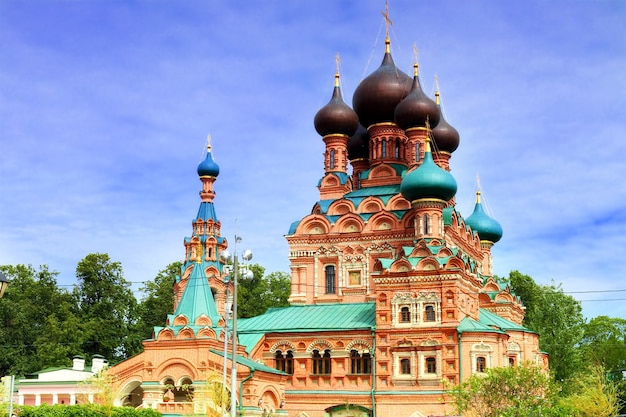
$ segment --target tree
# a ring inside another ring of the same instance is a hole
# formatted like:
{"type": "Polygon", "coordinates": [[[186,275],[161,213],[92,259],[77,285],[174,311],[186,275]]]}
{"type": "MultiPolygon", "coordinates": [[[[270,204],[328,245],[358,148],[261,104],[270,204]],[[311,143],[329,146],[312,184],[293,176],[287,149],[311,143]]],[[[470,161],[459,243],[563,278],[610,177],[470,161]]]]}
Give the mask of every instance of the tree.
{"type": "Polygon", "coordinates": [[[576,380],[576,392],[563,400],[563,402],[572,405],[580,417],[612,417],[618,415],[622,404],[619,398],[619,382],[610,379],[602,366],[595,366],[585,373],[580,373],[576,380]]]}
{"type": "Polygon", "coordinates": [[[253,264],[248,267],[253,273],[253,277],[249,279],[240,277],[238,279],[238,318],[244,318],[253,317],[263,314],[268,308],[275,307],[288,306],[287,300],[290,294],[290,280],[288,274],[281,272],[274,272],[264,278],[265,268],[257,264],[253,264]]]}
{"type": "Polygon", "coordinates": [[[39,270],[35,270],[31,265],[18,265],[14,266],[2,266],[2,271],[7,275],[11,282],[0,304],[0,339],[3,345],[0,351],[0,375],[10,374],[21,375],[37,371],[49,366],[68,366],[71,362],[71,357],[80,352],[80,342],[82,335],[80,328],[80,322],[73,310],[74,300],[69,292],[58,287],[56,279],[57,272],[49,270],[47,265],[40,266],[39,270]]]}
{"type": "Polygon", "coordinates": [[[532,278],[517,271],[512,271],[508,278],[512,291],[519,296],[526,308],[526,313],[523,324],[530,329],[540,333],[540,348],[550,354],[550,368],[557,381],[568,381],[577,371],[581,365],[581,353],[578,347],[582,340],[584,319],[581,304],[571,296],[564,294],[560,285],[537,285],[532,278]]]}
{"type": "Polygon", "coordinates": [[[626,319],[620,318],[611,318],[607,316],[599,316],[592,319],[584,325],[584,331],[582,341],[582,349],[585,360],[593,364],[599,364],[611,373],[620,372],[626,369],[626,319]]]}
{"type": "Polygon", "coordinates": [[[486,376],[474,375],[451,391],[458,412],[465,416],[488,417],[520,417],[533,416],[537,417],[566,415],[558,404],[557,390],[550,378],[542,369],[530,363],[524,363],[514,367],[498,367],[489,369],[486,376]]]}
{"type": "Polygon", "coordinates": [[[143,339],[151,337],[154,326],[164,326],[168,314],[173,313],[173,306],[174,302],[173,291],[173,286],[176,279],[180,274],[182,263],[177,261],[170,264],[164,269],[159,272],[153,281],[146,282],[140,289],[144,294],[139,305],[139,323],[138,327],[143,339]]]}
{"type": "Polygon", "coordinates": [[[109,254],[93,253],[88,255],[79,262],[76,269],[76,275],[78,283],[74,288],[74,294],[77,304],[77,313],[80,317],[85,336],[82,345],[83,351],[89,355],[100,354],[106,358],[112,363],[128,358],[141,350],[140,338],[137,332],[136,318],[137,302],[130,288],[130,283],[124,279],[121,263],[111,261],[109,254]]]}

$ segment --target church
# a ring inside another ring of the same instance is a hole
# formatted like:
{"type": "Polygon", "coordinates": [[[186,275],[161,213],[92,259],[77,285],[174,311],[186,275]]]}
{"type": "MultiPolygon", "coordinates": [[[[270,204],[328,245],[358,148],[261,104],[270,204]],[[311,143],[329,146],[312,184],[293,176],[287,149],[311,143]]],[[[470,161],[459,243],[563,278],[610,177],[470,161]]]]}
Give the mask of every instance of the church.
{"type": "Polygon", "coordinates": [[[230,243],[223,237],[214,199],[219,170],[210,142],[205,159],[197,168],[201,185],[199,210],[193,222],[191,236],[186,238],[183,267],[173,287],[174,311],[144,344],[144,352],[110,368],[121,388],[117,404],[154,408],[166,414],[178,415],[192,413],[220,416],[235,411],[242,416],[278,416],[309,417],[338,416],[421,417],[451,415],[455,410],[446,390],[473,375],[485,373],[491,367],[514,366],[526,360],[547,368],[548,356],[539,350],[539,334],[522,326],[524,308],[519,298],[493,276],[491,249],[502,237],[502,227],[483,207],[478,189],[473,213],[464,218],[455,208],[456,182],[450,171],[454,152],[460,144],[460,133],[444,119],[438,91],[432,99],[423,92],[416,62],[411,77],[395,65],[387,33],[381,65],[357,86],[350,107],[343,99],[338,70],[329,103],[312,116],[314,127],[325,145],[322,176],[317,185],[320,200],[312,202],[312,210],[291,225],[286,224],[291,280],[290,307],[271,309],[260,316],[232,321],[233,274],[240,265],[228,265],[223,256],[229,247],[236,252],[237,241],[230,243]],[[235,356],[232,352],[231,329],[236,322],[235,356]]]}

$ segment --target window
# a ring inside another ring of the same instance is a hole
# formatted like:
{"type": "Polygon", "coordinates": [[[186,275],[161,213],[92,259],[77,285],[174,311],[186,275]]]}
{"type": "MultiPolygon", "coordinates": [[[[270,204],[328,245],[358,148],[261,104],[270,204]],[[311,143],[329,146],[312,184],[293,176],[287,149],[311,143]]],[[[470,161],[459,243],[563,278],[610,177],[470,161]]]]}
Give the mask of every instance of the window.
{"type": "Polygon", "coordinates": [[[476,371],[481,373],[486,371],[486,358],[481,356],[480,356],[476,358],[476,371]]]}
{"type": "Polygon", "coordinates": [[[293,374],[293,354],[290,350],[284,355],[279,349],[275,354],[275,369],[276,369],[289,374],[293,374]]]}
{"type": "Polygon", "coordinates": [[[415,146],[415,162],[420,162],[420,144],[418,141],[415,146]]]}
{"type": "Polygon", "coordinates": [[[428,215],[424,215],[423,220],[423,232],[426,236],[429,232],[430,225],[429,222],[429,217],[428,215]]]}
{"type": "Polygon", "coordinates": [[[332,169],[336,168],[335,167],[335,150],[333,149],[334,150],[330,150],[329,164],[329,168],[332,169]]]}
{"type": "Polygon", "coordinates": [[[410,311],[409,307],[405,306],[406,307],[402,307],[400,311],[400,322],[405,323],[409,323],[411,320],[410,315],[410,311]]]}
{"type": "Polygon", "coordinates": [[[371,374],[371,355],[368,353],[359,354],[358,350],[351,350],[350,359],[351,357],[351,365],[350,372],[353,374],[371,374]]]}
{"type": "Polygon", "coordinates": [[[381,145],[381,157],[384,158],[387,156],[387,142],[386,140],[382,140],[381,145]]]}
{"type": "Polygon", "coordinates": [[[395,145],[395,158],[399,159],[400,157],[400,139],[396,138],[395,145]]]}
{"type": "Polygon", "coordinates": [[[426,373],[431,373],[429,374],[437,373],[436,364],[436,358],[434,357],[427,357],[425,360],[426,373]]]}
{"type": "Polygon", "coordinates": [[[406,375],[410,375],[411,373],[411,363],[410,359],[406,359],[406,358],[400,360],[400,373],[406,375]]]}
{"type": "Polygon", "coordinates": [[[333,294],[336,292],[335,279],[335,266],[333,265],[327,265],[325,268],[325,274],[326,294],[333,294]]]}
{"type": "Polygon", "coordinates": [[[429,305],[425,307],[425,321],[430,322],[434,322],[435,320],[435,311],[433,306],[431,305],[429,305]]]}
{"type": "Polygon", "coordinates": [[[509,357],[508,359],[509,365],[510,367],[514,367],[516,364],[515,357],[509,357]]]}
{"type": "Polygon", "coordinates": [[[331,361],[330,350],[325,350],[322,356],[319,350],[314,350],[312,356],[313,366],[312,373],[316,375],[327,374],[331,374],[331,361]]]}

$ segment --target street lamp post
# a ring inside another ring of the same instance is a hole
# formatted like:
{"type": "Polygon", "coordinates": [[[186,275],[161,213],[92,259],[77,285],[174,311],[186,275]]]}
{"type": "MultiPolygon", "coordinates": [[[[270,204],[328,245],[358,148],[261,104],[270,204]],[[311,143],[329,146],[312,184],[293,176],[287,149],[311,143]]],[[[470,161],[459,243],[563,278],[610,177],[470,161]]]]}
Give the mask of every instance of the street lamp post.
{"type": "MultiPolygon", "coordinates": [[[[240,268],[237,249],[237,244],[243,239],[235,234],[235,248],[233,256],[226,250],[222,252],[221,257],[224,262],[233,262],[232,276],[233,286],[232,323],[232,340],[231,375],[231,417],[236,417],[236,408],[237,400],[236,391],[237,387],[236,368],[237,344],[237,299],[238,295],[237,291],[239,268],[240,268]]],[[[244,261],[248,261],[252,259],[252,252],[249,250],[244,250],[241,256],[244,261]]],[[[249,278],[252,276],[252,271],[245,268],[245,265],[241,265],[244,277],[249,278]]]]}
{"type": "Polygon", "coordinates": [[[9,281],[5,274],[2,272],[0,272],[0,298],[2,298],[4,294],[7,287],[8,287],[9,281]]]}

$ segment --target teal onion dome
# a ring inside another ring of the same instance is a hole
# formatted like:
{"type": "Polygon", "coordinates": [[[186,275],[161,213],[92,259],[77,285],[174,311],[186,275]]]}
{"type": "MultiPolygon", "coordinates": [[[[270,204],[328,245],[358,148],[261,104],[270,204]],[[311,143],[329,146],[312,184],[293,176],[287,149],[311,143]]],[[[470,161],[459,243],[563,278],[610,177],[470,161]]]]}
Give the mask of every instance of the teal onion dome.
{"type": "Polygon", "coordinates": [[[487,214],[484,210],[480,201],[480,190],[477,194],[476,204],[473,213],[465,220],[465,224],[470,227],[473,231],[477,233],[481,241],[488,241],[494,243],[501,239],[503,232],[501,225],[487,214]]]}
{"type": "Polygon", "coordinates": [[[207,147],[207,154],[205,160],[198,165],[197,172],[199,176],[206,176],[217,177],[219,174],[219,167],[212,157],[211,148],[210,144],[207,147]]]}
{"type": "Polygon", "coordinates": [[[438,199],[446,202],[453,198],[457,190],[457,183],[453,176],[447,171],[438,166],[432,159],[432,154],[430,150],[430,142],[426,141],[426,150],[422,164],[417,168],[407,174],[402,180],[400,188],[400,192],[404,198],[411,202],[422,199],[438,199]]]}

